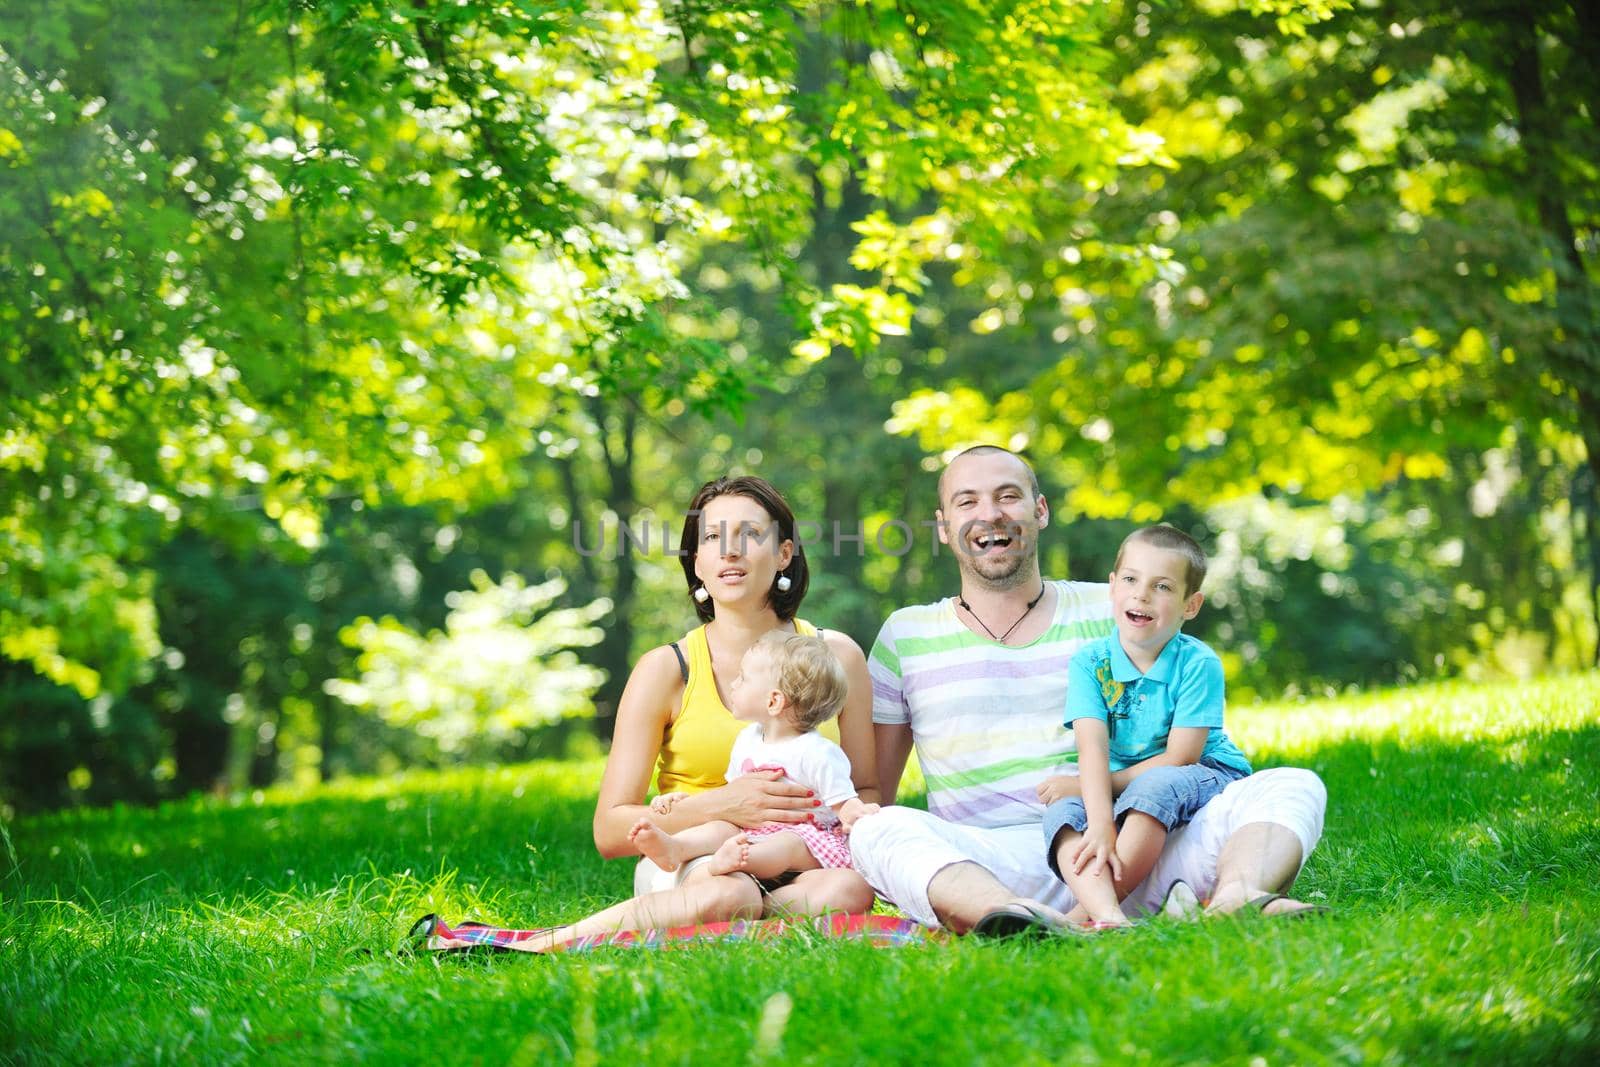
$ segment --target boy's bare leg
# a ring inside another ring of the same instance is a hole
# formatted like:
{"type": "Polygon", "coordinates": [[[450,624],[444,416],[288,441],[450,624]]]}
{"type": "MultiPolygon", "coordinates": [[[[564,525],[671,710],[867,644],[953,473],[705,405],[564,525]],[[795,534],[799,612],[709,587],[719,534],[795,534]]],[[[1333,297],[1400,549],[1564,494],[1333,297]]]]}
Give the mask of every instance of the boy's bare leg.
{"type": "Polygon", "coordinates": [[[776,833],[753,840],[745,833],[741,832],[722,843],[707,866],[710,874],[721,875],[742,872],[764,879],[774,878],[787,872],[819,869],[820,865],[799,836],[792,833],[776,833]]]}
{"type": "Polygon", "coordinates": [[[1115,892],[1119,901],[1127,897],[1150,873],[1160,856],[1168,836],[1167,828],[1158,820],[1142,812],[1131,811],[1126,814],[1117,838],[1116,849],[1122,869],[1122,878],[1115,880],[1115,892]]]}
{"type": "Polygon", "coordinates": [[[723,843],[740,830],[732,822],[712,821],[685,829],[675,834],[660,829],[648,819],[640,819],[629,832],[629,839],[642,855],[651,860],[664,871],[674,871],[691,860],[714,853],[723,843]]]}
{"type": "MultiPolygon", "coordinates": [[[[1083,837],[1082,833],[1068,828],[1058,834],[1055,855],[1056,867],[1079,903],[1067,916],[1069,922],[1082,922],[1085,918],[1104,923],[1121,925],[1128,921],[1118,905],[1119,896],[1108,862],[1096,874],[1086,867],[1082,872],[1075,872],[1068,857],[1073,845],[1083,837]]],[[[1118,847],[1120,854],[1120,837],[1118,847]]]]}
{"type": "Polygon", "coordinates": [[[761,891],[752,878],[740,876],[701,878],[698,869],[679,887],[623,901],[569,925],[552,929],[547,933],[517,946],[528,951],[541,951],[576,938],[636,929],[655,929],[759,917],[763,906],[761,891]]]}

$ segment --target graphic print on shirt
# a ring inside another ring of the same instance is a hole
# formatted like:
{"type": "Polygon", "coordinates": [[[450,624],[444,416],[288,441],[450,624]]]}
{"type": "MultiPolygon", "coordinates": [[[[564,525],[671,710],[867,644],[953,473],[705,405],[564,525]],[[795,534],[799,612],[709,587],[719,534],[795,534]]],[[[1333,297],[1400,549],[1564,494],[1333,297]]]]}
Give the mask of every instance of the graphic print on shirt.
{"type": "Polygon", "coordinates": [[[1110,659],[1100,661],[1096,664],[1095,675],[1104,703],[1108,710],[1114,710],[1123,697],[1125,689],[1124,685],[1113,677],[1110,659]]]}

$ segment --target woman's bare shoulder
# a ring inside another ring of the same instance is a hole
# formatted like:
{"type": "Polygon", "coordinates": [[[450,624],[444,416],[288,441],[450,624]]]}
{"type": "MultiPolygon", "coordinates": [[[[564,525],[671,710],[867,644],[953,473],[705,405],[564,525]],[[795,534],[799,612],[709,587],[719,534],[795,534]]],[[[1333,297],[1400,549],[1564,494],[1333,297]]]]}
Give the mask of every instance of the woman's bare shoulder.
{"type": "Polygon", "coordinates": [[[629,675],[618,709],[618,736],[631,736],[640,729],[653,736],[674,719],[685,684],[677,657],[669,645],[661,645],[647,651],[638,658],[629,675]]]}
{"type": "Polygon", "coordinates": [[[848,635],[839,630],[829,629],[821,634],[827,646],[845,667],[849,667],[857,663],[865,663],[865,657],[859,645],[848,635]]]}
{"type": "MultiPolygon", "coordinates": [[[[650,649],[639,657],[632,671],[632,678],[655,687],[669,689],[682,688],[684,667],[679,658],[679,652],[675,652],[671,644],[663,644],[650,649]]],[[[677,643],[680,651],[683,647],[682,638],[677,643]]]]}

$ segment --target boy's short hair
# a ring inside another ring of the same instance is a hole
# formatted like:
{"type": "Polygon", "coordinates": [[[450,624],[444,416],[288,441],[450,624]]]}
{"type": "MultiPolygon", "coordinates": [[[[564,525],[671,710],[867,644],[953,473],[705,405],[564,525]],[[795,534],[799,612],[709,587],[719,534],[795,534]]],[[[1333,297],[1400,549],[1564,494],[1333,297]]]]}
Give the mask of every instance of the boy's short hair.
{"type": "Polygon", "coordinates": [[[1144,543],[1161,550],[1175,552],[1184,557],[1186,568],[1184,597],[1200,590],[1208,568],[1207,557],[1198,543],[1189,535],[1167,524],[1159,524],[1141,528],[1128,535],[1119,547],[1112,573],[1119,571],[1126,548],[1133,543],[1144,543]]]}
{"type": "Polygon", "coordinates": [[[803,731],[810,731],[837,715],[848,694],[848,681],[843,667],[821,637],[774,631],[763,636],[755,645],[770,656],[776,672],[776,686],[790,704],[792,725],[803,731]]]}

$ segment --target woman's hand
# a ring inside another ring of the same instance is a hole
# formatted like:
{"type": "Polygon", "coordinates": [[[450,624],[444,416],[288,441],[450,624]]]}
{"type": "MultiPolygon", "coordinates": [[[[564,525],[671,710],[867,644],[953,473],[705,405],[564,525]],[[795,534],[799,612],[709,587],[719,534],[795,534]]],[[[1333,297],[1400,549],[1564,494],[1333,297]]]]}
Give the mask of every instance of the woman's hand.
{"type": "Polygon", "coordinates": [[[745,828],[751,828],[767,823],[798,823],[811,821],[814,810],[822,804],[811,790],[792,782],[782,780],[784,773],[781,769],[759,769],[743,775],[720,788],[700,795],[706,802],[716,797],[715,807],[708,805],[706,814],[711,818],[721,819],[745,828]]]}
{"type": "Polygon", "coordinates": [[[1081,783],[1077,775],[1054,775],[1045,779],[1037,788],[1037,794],[1042,803],[1048,805],[1065,798],[1081,796],[1081,783]]]}

